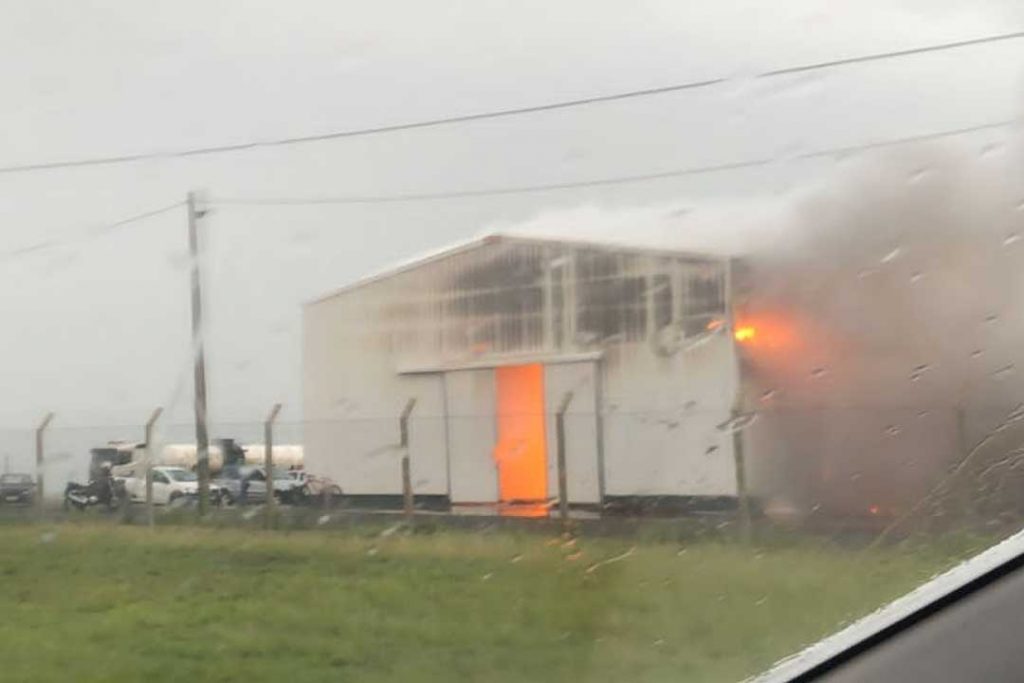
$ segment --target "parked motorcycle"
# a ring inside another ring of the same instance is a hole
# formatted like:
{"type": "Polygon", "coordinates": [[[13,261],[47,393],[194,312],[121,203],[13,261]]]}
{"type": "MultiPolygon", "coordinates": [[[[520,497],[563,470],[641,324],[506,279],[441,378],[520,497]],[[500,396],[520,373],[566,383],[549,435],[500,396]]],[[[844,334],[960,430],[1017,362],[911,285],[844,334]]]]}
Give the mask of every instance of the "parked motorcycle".
{"type": "Polygon", "coordinates": [[[96,505],[102,505],[111,510],[118,507],[126,494],[123,483],[109,477],[91,480],[86,484],[70,482],[66,485],[64,493],[64,505],[65,509],[75,508],[81,511],[96,505]]]}

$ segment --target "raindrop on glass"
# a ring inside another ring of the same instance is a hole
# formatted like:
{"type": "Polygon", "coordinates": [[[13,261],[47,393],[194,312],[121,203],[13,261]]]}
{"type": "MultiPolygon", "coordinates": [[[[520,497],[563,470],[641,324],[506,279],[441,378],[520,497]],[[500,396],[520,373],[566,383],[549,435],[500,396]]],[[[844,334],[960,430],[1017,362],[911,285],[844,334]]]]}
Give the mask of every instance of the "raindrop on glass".
{"type": "Polygon", "coordinates": [[[392,535],[400,529],[401,524],[396,524],[387,528],[380,532],[379,537],[382,538],[386,538],[392,535]]]}
{"type": "Polygon", "coordinates": [[[1011,363],[995,370],[992,374],[994,378],[1000,379],[1012,373],[1015,369],[1015,365],[1011,363]]]}
{"type": "Polygon", "coordinates": [[[757,413],[753,412],[739,414],[726,421],[716,425],[716,429],[724,432],[735,433],[743,430],[756,420],[757,413]]]}
{"type": "Polygon", "coordinates": [[[913,272],[910,277],[910,283],[915,284],[921,280],[925,276],[920,272],[913,272]]]}
{"type": "Polygon", "coordinates": [[[1009,246],[1018,242],[1022,238],[1018,233],[1012,233],[1006,237],[1003,241],[1003,246],[1009,246]]]}
{"type": "Polygon", "coordinates": [[[885,264],[889,263],[893,261],[901,255],[902,251],[902,247],[896,247],[886,254],[880,259],[880,264],[885,264]]]}
{"type": "Polygon", "coordinates": [[[909,377],[911,381],[916,381],[920,379],[922,375],[930,369],[930,366],[926,364],[922,364],[917,366],[913,368],[909,377]]]}
{"type": "Polygon", "coordinates": [[[885,428],[885,433],[890,436],[899,436],[902,432],[902,428],[898,425],[890,425],[885,428]]]}
{"type": "Polygon", "coordinates": [[[821,367],[817,367],[819,368],[814,368],[811,372],[811,376],[816,379],[822,378],[826,373],[826,369],[821,367]]]}
{"type": "Polygon", "coordinates": [[[980,150],[980,156],[984,157],[992,155],[995,152],[1001,149],[1002,146],[998,143],[990,143],[983,146],[980,150]]]}

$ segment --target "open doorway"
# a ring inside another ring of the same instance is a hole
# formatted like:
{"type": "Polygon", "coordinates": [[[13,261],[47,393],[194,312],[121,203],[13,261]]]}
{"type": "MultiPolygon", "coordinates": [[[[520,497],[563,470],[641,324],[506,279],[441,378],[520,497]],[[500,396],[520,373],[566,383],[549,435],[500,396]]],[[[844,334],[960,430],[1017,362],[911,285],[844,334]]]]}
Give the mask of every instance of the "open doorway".
{"type": "Polygon", "coordinates": [[[495,369],[497,433],[494,456],[498,471],[500,503],[515,506],[505,510],[504,514],[518,514],[542,516],[547,514],[548,478],[545,408],[544,365],[535,364],[499,367],[495,369]]]}

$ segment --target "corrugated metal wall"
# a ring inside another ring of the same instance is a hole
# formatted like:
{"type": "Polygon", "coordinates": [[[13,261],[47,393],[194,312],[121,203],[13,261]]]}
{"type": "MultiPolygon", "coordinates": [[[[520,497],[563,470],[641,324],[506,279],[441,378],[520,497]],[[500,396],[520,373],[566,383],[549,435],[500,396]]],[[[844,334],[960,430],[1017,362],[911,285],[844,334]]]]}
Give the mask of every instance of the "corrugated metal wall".
{"type": "MultiPolygon", "coordinates": [[[[400,373],[541,359],[549,363],[587,352],[601,355],[590,382],[601,387],[587,418],[577,406],[569,423],[578,433],[573,442],[577,451],[604,447],[606,492],[615,495],[732,495],[736,489],[730,435],[716,426],[727,422],[738,380],[733,347],[725,326],[726,268],[722,260],[611,250],[598,247],[503,239],[439,258],[306,306],[304,364],[308,459],[310,466],[338,479],[349,492],[398,493],[397,417],[408,398],[417,397],[413,428],[414,483],[418,492],[448,494],[452,427],[452,406],[464,405],[465,397],[451,395],[457,386],[440,375],[400,373]]],[[[487,422],[489,416],[475,413],[459,419],[487,422]]],[[[470,431],[486,435],[490,426],[476,425],[470,431]]],[[[579,484],[580,496],[593,485],[579,484]]]]}

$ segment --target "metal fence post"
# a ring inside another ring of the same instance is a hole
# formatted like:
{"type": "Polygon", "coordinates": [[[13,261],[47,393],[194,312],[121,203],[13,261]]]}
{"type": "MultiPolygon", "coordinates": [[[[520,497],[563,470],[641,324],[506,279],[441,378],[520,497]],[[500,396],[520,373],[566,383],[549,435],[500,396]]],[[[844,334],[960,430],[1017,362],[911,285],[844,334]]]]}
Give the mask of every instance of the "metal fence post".
{"type": "Polygon", "coordinates": [[[400,446],[402,454],[401,466],[404,516],[410,520],[414,513],[414,498],[411,477],[411,466],[409,452],[409,438],[408,421],[417,399],[409,399],[400,416],[400,446]]]}
{"type": "Polygon", "coordinates": [[[752,517],[746,477],[746,472],[743,431],[735,426],[742,417],[743,413],[738,402],[732,411],[731,418],[733,429],[732,435],[738,504],[738,509],[741,539],[745,542],[750,542],[752,535],[752,517]]]}
{"type": "Polygon", "coordinates": [[[54,413],[51,412],[46,415],[37,428],[35,432],[35,437],[37,486],[36,495],[38,509],[41,513],[44,509],[44,495],[45,491],[44,482],[44,432],[55,417],[54,413]]]}
{"type": "Polygon", "coordinates": [[[563,526],[567,526],[569,519],[569,508],[567,479],[566,448],[564,416],[573,397],[573,392],[566,392],[556,412],[557,473],[558,477],[559,513],[563,526]]]}
{"type": "MultiPolygon", "coordinates": [[[[974,511],[973,489],[970,477],[965,477],[961,481],[952,483],[952,495],[957,508],[954,512],[959,514],[962,524],[971,528],[976,521],[974,511]]],[[[971,449],[967,439],[967,417],[965,407],[962,402],[958,402],[953,409],[956,441],[955,448],[957,461],[967,457],[971,449]]]]}
{"type": "Polygon", "coordinates": [[[147,516],[147,522],[150,527],[155,526],[155,519],[153,497],[153,466],[154,462],[153,443],[153,436],[154,426],[156,422],[162,414],[162,407],[157,407],[152,413],[145,425],[145,501],[147,516]]]}
{"type": "Polygon", "coordinates": [[[280,403],[274,404],[264,423],[264,464],[266,485],[265,516],[265,525],[267,529],[272,528],[275,507],[272,446],[273,448],[273,425],[282,407],[280,403]]]}

